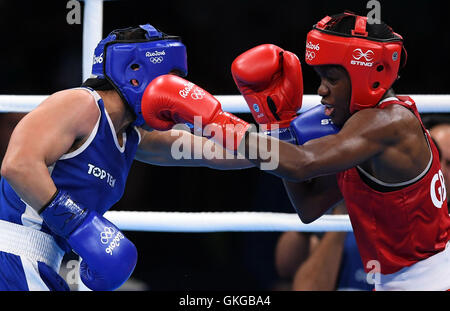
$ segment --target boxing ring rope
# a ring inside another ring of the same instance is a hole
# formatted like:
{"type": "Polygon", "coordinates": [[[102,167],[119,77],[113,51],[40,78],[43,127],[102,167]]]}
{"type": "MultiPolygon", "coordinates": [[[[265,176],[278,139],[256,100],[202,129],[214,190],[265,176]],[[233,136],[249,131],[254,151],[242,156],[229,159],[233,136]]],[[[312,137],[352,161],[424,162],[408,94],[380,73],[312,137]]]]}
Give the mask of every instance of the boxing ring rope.
{"type": "Polygon", "coordinates": [[[207,232],[253,232],[296,231],[308,232],[341,231],[348,232],[352,230],[348,215],[325,215],[310,224],[303,224],[295,213],[248,212],[201,212],[197,213],[175,212],[163,212],[109,211],[104,214],[106,218],[117,225],[122,230],[136,231],[173,232],[190,232],[194,233],[207,232]]]}
{"type": "MultiPolygon", "coordinates": [[[[28,112],[32,110],[48,97],[48,95],[0,95],[0,112],[28,112]]],[[[450,95],[422,94],[417,94],[415,95],[408,95],[415,101],[420,113],[450,113],[450,95]]],[[[233,113],[251,113],[244,99],[241,95],[214,95],[222,105],[223,110],[233,113]]],[[[317,95],[304,95],[303,100],[303,106],[299,112],[302,112],[320,104],[320,97],[317,95]]]]}
{"type": "MultiPolygon", "coordinates": [[[[196,213],[162,212],[112,211],[108,211],[104,215],[122,230],[166,232],[203,232],[258,231],[303,231],[307,232],[328,231],[353,231],[347,215],[325,215],[310,224],[303,224],[295,213],[241,212],[208,212],[196,213]]],[[[102,30],[103,16],[103,0],[85,0],[83,26],[83,50],[82,79],[85,80],[89,76],[92,63],[92,57],[94,49],[103,36],[102,30]]],[[[32,110],[48,97],[48,95],[0,95],[0,113],[10,113],[14,112],[25,113],[32,110]]],[[[429,95],[420,94],[411,96],[416,102],[420,113],[450,113],[450,95],[429,95]]],[[[233,113],[250,113],[249,109],[241,95],[216,95],[224,110],[233,113]]],[[[316,95],[305,95],[301,112],[313,107],[320,103],[320,98],[316,95]]]]}

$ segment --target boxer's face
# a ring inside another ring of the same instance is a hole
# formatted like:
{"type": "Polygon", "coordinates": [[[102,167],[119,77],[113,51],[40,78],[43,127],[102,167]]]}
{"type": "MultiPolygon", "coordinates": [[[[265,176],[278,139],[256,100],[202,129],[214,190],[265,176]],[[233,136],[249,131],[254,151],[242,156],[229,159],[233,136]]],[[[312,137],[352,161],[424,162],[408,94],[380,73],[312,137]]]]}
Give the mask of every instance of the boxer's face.
{"type": "Polygon", "coordinates": [[[349,108],[351,97],[351,81],[346,71],[343,67],[339,66],[325,65],[327,66],[315,66],[314,68],[321,80],[321,82],[317,92],[322,98],[321,103],[326,106],[325,113],[327,115],[332,119],[333,123],[341,127],[351,115],[349,108]]]}

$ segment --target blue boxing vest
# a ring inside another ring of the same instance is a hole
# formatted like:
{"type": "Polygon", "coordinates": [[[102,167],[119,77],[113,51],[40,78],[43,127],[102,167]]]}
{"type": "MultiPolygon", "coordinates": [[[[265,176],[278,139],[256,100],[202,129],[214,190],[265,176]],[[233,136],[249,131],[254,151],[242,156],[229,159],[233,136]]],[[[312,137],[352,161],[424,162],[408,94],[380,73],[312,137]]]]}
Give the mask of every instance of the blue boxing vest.
{"type": "MultiPolygon", "coordinates": [[[[102,215],[122,197],[125,188],[126,180],[140,140],[139,131],[134,127],[129,127],[123,135],[123,146],[119,145],[114,127],[108,114],[105,109],[103,101],[97,92],[87,88],[79,88],[91,93],[95,99],[100,112],[100,116],[95,127],[84,144],[75,151],[65,154],[50,167],[48,168],[51,176],[57,188],[70,193],[73,199],[81,205],[102,215]]],[[[25,226],[52,234],[35,210],[22,201],[3,177],[0,182],[0,219],[25,226]]],[[[65,251],[69,251],[68,246],[56,236],[54,237],[65,251]]]]}
{"type": "Polygon", "coordinates": [[[342,257],[338,280],[337,290],[344,291],[353,291],[357,290],[366,291],[370,291],[374,289],[374,285],[368,283],[367,279],[367,275],[364,270],[364,268],[361,257],[359,253],[354,234],[353,232],[348,232],[344,244],[343,257],[342,257]]]}

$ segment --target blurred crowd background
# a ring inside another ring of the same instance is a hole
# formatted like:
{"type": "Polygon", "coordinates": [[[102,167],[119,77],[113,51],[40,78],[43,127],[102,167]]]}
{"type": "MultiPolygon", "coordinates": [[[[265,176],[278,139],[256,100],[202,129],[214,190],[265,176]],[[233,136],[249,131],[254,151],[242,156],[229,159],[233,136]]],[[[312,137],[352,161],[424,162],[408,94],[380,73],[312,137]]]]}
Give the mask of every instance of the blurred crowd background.
{"type": "MultiPolygon", "coordinates": [[[[250,0],[206,1],[136,1],[124,0],[104,2],[103,31],[104,37],[113,29],[150,23],[166,33],[181,36],[188,49],[188,79],[216,95],[239,95],[230,73],[231,62],[241,53],[259,44],[272,43],[297,54],[302,62],[305,49],[305,36],[314,24],[326,15],[339,13],[346,10],[365,15],[371,10],[366,8],[367,1],[278,1],[274,2],[250,0]]],[[[279,277],[274,265],[274,251],[280,232],[216,233],[179,233],[127,232],[127,236],[134,241],[139,251],[139,260],[133,278],[142,283],[141,289],[162,290],[268,290],[276,288],[279,277]]],[[[47,95],[59,90],[80,86],[82,77],[82,24],[69,25],[65,19],[69,11],[66,7],[67,1],[12,1],[0,0],[1,57],[0,94],[35,95],[47,95]]],[[[204,168],[162,167],[133,163],[125,194],[113,210],[198,212],[207,211],[253,211],[294,212],[279,179],[256,169],[237,171],[216,171],[204,168]]],[[[381,1],[381,19],[405,38],[405,46],[408,51],[408,63],[394,89],[400,94],[450,94],[449,78],[450,66],[448,55],[450,44],[447,16],[450,11],[450,3],[442,1],[381,1]]],[[[22,114],[0,114],[0,157],[3,156],[10,134],[22,114]]],[[[319,81],[313,70],[303,65],[305,94],[315,94],[319,81]]],[[[241,114],[241,118],[253,122],[250,114],[241,114]]],[[[426,115],[427,120],[434,123],[435,115],[426,115]]]]}

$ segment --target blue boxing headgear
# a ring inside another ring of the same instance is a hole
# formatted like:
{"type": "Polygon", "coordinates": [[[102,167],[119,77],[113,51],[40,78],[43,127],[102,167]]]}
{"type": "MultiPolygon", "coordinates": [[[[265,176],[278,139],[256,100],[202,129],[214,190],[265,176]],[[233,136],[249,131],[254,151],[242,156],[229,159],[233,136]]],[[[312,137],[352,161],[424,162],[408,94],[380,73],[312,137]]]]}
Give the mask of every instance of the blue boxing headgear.
{"type": "Polygon", "coordinates": [[[92,77],[108,80],[114,87],[122,98],[130,107],[137,117],[133,125],[139,126],[145,123],[141,110],[141,101],[143,93],[149,83],[155,78],[160,75],[167,74],[172,71],[176,71],[183,76],[187,76],[187,59],[186,48],[179,37],[167,35],[161,32],[149,24],[138,26],[146,32],[145,39],[127,40],[122,40],[118,37],[121,33],[132,28],[114,30],[104,39],[100,41],[95,50],[94,54],[92,72],[92,77]],[[138,85],[133,85],[132,80],[136,80],[138,85]]]}

